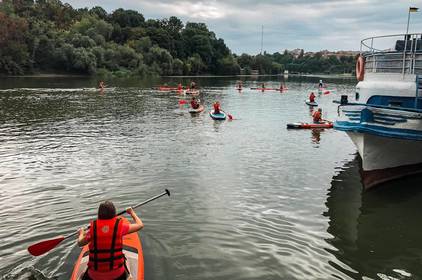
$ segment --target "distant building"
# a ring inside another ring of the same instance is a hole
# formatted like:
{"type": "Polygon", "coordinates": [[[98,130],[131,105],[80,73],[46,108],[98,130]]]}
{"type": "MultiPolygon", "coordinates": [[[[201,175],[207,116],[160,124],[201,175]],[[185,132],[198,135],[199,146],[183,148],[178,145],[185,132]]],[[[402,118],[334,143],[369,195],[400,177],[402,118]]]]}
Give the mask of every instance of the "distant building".
{"type": "Polygon", "coordinates": [[[332,51],[324,50],[317,52],[306,52],[305,53],[303,49],[296,48],[298,49],[291,50],[287,50],[283,53],[287,53],[291,55],[296,59],[301,56],[312,57],[319,55],[322,57],[327,58],[332,56],[336,56],[338,58],[345,56],[355,56],[359,54],[359,51],[346,51],[342,50],[338,51],[332,51]]]}
{"type": "Polygon", "coordinates": [[[303,57],[304,53],[304,50],[302,49],[297,48],[297,49],[292,50],[290,51],[286,51],[295,58],[297,58],[302,55],[303,57]]]}

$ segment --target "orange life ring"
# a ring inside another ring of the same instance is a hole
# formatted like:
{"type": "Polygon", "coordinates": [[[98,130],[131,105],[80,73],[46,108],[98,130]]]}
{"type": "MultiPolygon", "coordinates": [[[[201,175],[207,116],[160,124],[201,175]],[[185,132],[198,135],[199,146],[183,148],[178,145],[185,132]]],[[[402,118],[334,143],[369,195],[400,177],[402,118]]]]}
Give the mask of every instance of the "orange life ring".
{"type": "Polygon", "coordinates": [[[358,81],[362,81],[364,80],[365,64],[365,60],[363,56],[359,56],[356,63],[356,77],[358,81]]]}

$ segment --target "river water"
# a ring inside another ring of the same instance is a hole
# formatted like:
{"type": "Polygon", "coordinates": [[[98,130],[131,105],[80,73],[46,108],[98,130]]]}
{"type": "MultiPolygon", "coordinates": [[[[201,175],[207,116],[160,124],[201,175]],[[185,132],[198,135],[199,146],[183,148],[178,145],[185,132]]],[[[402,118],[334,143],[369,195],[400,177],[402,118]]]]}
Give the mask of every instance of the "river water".
{"type": "MultiPolygon", "coordinates": [[[[235,91],[236,78],[193,78],[203,90],[199,98],[209,110],[214,100],[220,100],[223,109],[235,117],[233,121],[212,121],[206,112],[195,116],[177,106],[181,96],[151,89],[156,84],[188,83],[190,79],[123,80],[109,81],[107,90],[100,94],[95,88],[98,80],[75,78],[10,78],[0,80],[0,217],[3,223],[0,229],[0,276],[6,279],[68,279],[79,252],[74,240],[67,240],[42,257],[31,257],[26,250],[27,246],[59,234],[70,234],[94,218],[99,202],[110,198],[120,210],[169,189],[172,197],[163,197],[137,210],[145,225],[141,233],[145,260],[145,279],[422,279],[422,253],[420,207],[422,200],[422,178],[412,178],[393,182],[368,192],[363,192],[359,172],[359,159],[352,143],[344,133],[333,130],[286,130],[286,123],[311,120],[309,108],[304,104],[307,94],[314,89],[319,78],[290,78],[286,80],[288,92],[262,92],[248,89],[264,81],[268,87],[279,87],[279,78],[244,79],[245,91],[235,91]]],[[[337,108],[333,101],[342,94],[353,95],[355,81],[351,80],[326,79],[331,92],[317,97],[326,119],[335,119],[337,108]]]]}

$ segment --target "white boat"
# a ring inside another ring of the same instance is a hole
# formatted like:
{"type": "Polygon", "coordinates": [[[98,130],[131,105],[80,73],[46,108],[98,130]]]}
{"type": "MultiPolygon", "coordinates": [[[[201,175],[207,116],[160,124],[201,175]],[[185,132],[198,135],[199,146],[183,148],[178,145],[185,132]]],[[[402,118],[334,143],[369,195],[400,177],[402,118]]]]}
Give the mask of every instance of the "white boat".
{"type": "Polygon", "coordinates": [[[361,41],[361,53],[356,66],[357,77],[359,81],[356,87],[356,93],[355,100],[348,100],[343,96],[339,106],[339,117],[335,123],[333,128],[346,132],[356,146],[362,159],[362,177],[365,187],[369,188],[387,181],[405,176],[422,172],[422,34],[400,34],[367,38],[361,41]]]}

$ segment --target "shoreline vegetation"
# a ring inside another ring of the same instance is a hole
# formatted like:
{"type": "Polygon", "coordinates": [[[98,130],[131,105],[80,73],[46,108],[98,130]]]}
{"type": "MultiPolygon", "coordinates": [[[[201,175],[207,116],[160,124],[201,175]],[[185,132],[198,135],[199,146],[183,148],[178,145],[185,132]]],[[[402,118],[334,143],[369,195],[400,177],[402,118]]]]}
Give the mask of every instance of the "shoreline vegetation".
{"type": "MultiPolygon", "coordinates": [[[[67,74],[45,73],[32,73],[34,74],[12,75],[0,75],[0,78],[73,78],[77,77],[84,78],[84,77],[89,78],[93,77],[92,75],[80,74],[67,74]]],[[[244,74],[222,75],[210,75],[205,74],[203,75],[182,75],[162,76],[160,77],[167,78],[217,78],[236,77],[240,78],[259,77],[282,77],[286,75],[281,74],[273,74],[253,75],[249,74],[249,75],[244,74]]],[[[340,78],[348,78],[355,79],[355,76],[351,73],[344,74],[288,74],[288,76],[293,77],[308,77],[329,78],[333,79],[340,78]]]]}
{"type": "MultiPolygon", "coordinates": [[[[282,53],[277,52],[272,54],[266,53],[255,55],[244,54],[236,55],[226,45],[223,39],[219,38],[204,23],[184,22],[173,16],[162,20],[146,19],[138,11],[118,9],[108,14],[102,7],[75,9],[69,4],[56,0],[2,0],[0,4],[0,75],[11,76],[51,77],[80,76],[140,77],[159,76],[185,77],[190,76],[246,76],[257,71],[261,75],[281,75],[285,70],[303,75],[312,75],[353,74],[356,57],[350,55],[326,56],[322,51],[308,55],[303,52],[295,54],[286,50],[282,53]]],[[[299,74],[289,74],[294,77],[299,74]]]]}

